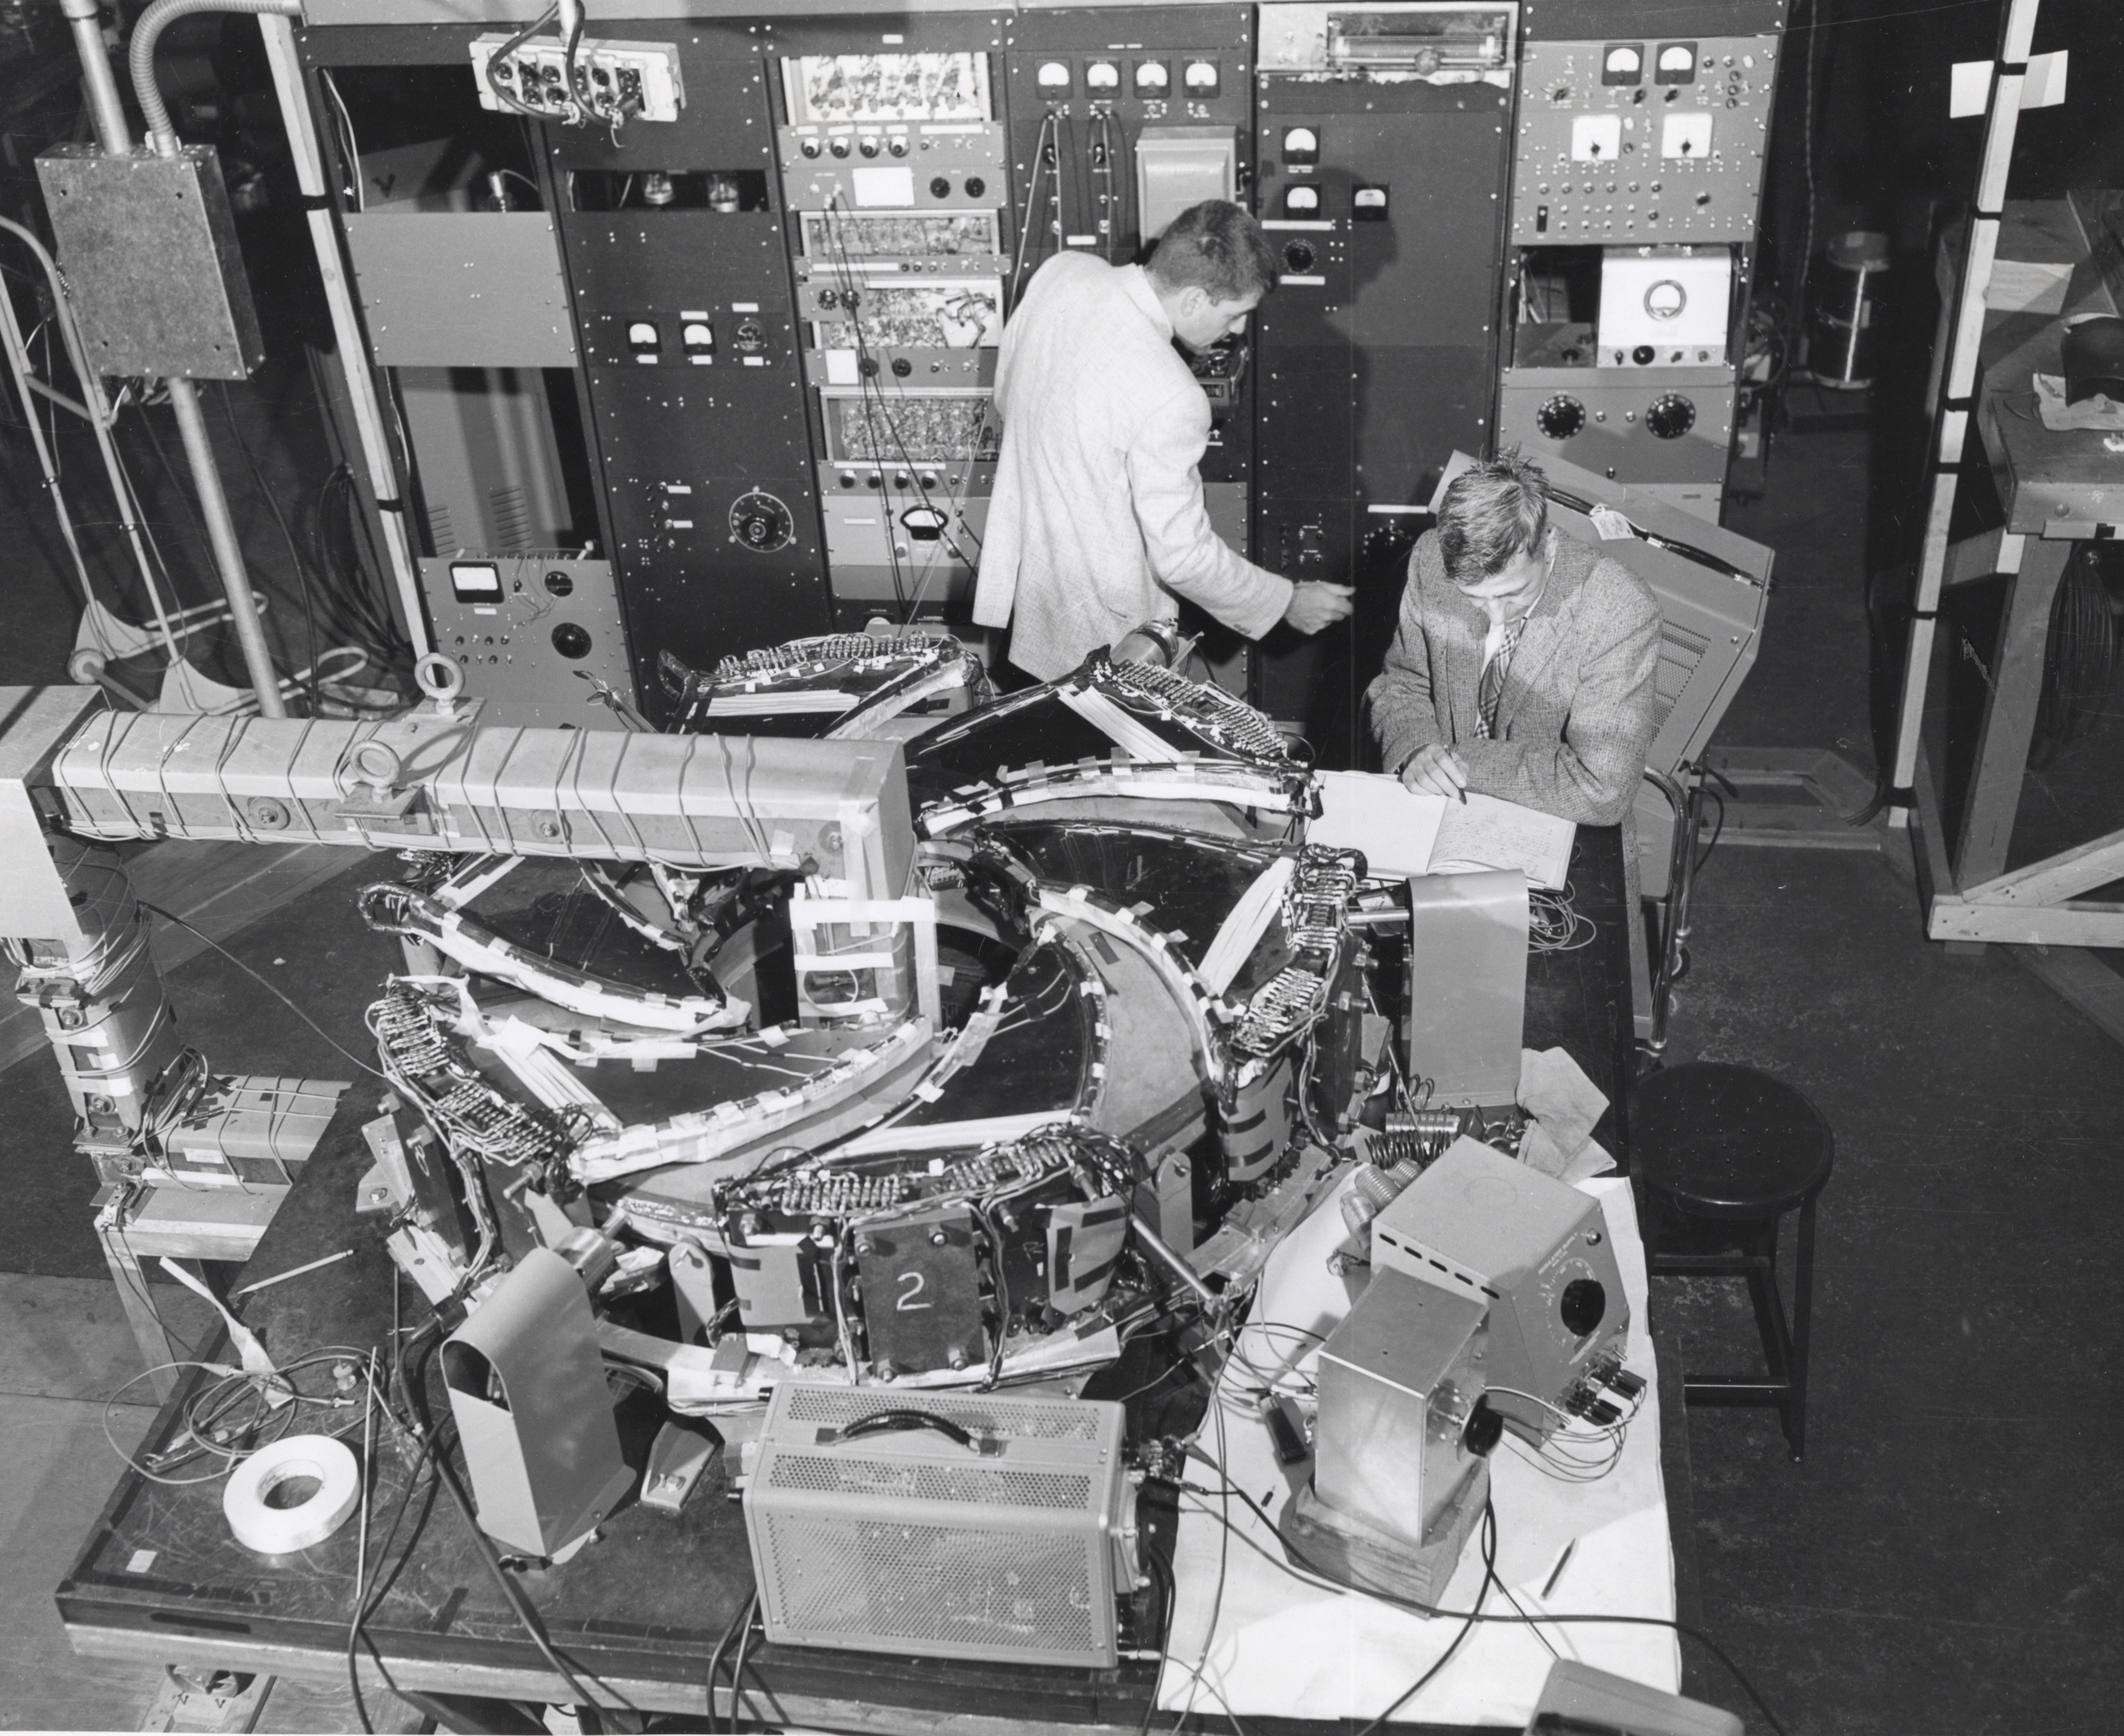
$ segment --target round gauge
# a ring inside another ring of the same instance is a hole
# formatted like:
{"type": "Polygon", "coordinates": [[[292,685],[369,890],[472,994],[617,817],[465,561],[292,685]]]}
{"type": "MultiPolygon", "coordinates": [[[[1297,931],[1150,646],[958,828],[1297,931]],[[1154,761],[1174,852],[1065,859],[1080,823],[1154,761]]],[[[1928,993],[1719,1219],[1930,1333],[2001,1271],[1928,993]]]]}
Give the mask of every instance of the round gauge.
{"type": "Polygon", "coordinates": [[[1121,80],[1119,67],[1114,63],[1104,61],[1093,61],[1086,67],[1085,80],[1087,89],[1095,92],[1112,92],[1118,89],[1121,80]]]}
{"type": "Polygon", "coordinates": [[[1318,215],[1320,206],[1319,188],[1310,184],[1297,184],[1287,187],[1285,191],[1284,205],[1286,216],[1301,218],[1309,218],[1318,215]]]}
{"type": "Polygon", "coordinates": [[[1138,63],[1134,69],[1134,83],[1138,93],[1153,97],[1162,96],[1169,88],[1170,79],[1169,70],[1164,62],[1152,60],[1138,63]]]}
{"type": "Polygon", "coordinates": [[[1035,76],[1037,87],[1043,92],[1055,91],[1066,92],[1070,85],[1070,72],[1067,63],[1059,61],[1048,61],[1040,65],[1035,76]]]}
{"type": "Polygon", "coordinates": [[[1668,393],[1656,399],[1645,412],[1645,426],[1656,438],[1669,440],[1678,438],[1689,432],[1696,421],[1696,409],[1691,399],[1680,393],[1668,393]]]}
{"type": "Polygon", "coordinates": [[[1685,43],[1668,43],[1661,46],[1658,52],[1656,65],[1658,73],[1669,79],[1683,81],[1693,71],[1695,59],[1694,48],[1685,43]]]}
{"type": "Polygon", "coordinates": [[[1568,394],[1558,394],[1545,401],[1536,413],[1537,426],[1544,437],[1558,441],[1568,440],[1580,432],[1585,425],[1586,411],[1581,401],[1568,394]]]}
{"type": "Polygon", "coordinates": [[[1300,274],[1310,274],[1318,260],[1313,247],[1307,241],[1293,240],[1285,243],[1283,252],[1285,265],[1287,271],[1300,274]]]}
{"type": "Polygon", "coordinates": [[[1673,280],[1658,280],[1648,286],[1643,294],[1642,303],[1646,314],[1654,320],[1669,321],[1679,317],[1686,307],[1688,299],[1686,289],[1680,282],[1673,280]]]}
{"type": "Polygon", "coordinates": [[[1597,1327],[1607,1312],[1605,1286],[1597,1280],[1583,1276],[1564,1285],[1559,1301],[1559,1316],[1568,1330],[1582,1338],[1597,1327]]]}
{"type": "Polygon", "coordinates": [[[1623,81],[1635,82],[1642,74],[1642,52],[1639,47],[1618,45],[1607,48],[1602,61],[1603,76],[1610,82],[1623,81]]]}
{"type": "Polygon", "coordinates": [[[789,508],[776,496],[755,489],[740,497],[730,508],[729,517],[732,540],[753,551],[769,552],[786,547],[794,540],[794,523],[789,508]]]}

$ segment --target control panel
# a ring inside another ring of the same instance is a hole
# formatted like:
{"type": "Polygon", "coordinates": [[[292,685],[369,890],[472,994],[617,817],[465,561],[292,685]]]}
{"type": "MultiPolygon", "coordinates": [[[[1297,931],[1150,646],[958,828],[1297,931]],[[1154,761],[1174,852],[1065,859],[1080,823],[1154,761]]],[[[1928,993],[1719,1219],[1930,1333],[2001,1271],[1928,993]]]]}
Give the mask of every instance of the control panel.
{"type": "Polygon", "coordinates": [[[1585,469],[1647,491],[1716,523],[1731,438],[1735,390],[1731,370],[1723,367],[1670,367],[1635,373],[1608,368],[1565,366],[1516,366],[1505,374],[1497,406],[1500,448],[1518,445],[1530,458],[1562,457],[1585,469]]]}
{"type": "Polygon", "coordinates": [[[630,696],[629,661],[612,564],[600,558],[537,554],[500,557],[488,555],[423,559],[421,577],[438,650],[460,665],[466,695],[486,701],[483,722],[530,727],[621,727],[618,715],[595,698],[598,684],[630,696]]]}
{"type": "Polygon", "coordinates": [[[1180,210],[1205,198],[1244,196],[1247,121],[1253,71],[1250,7],[1206,5],[1111,14],[1112,28],[1086,28],[1088,14],[1020,13],[1004,58],[1011,124],[1011,158],[1022,212],[1031,213],[1013,269],[1014,293],[1045,257],[1065,249],[1093,252],[1113,263],[1124,264],[1180,210]]]}
{"type": "Polygon", "coordinates": [[[1627,240],[1750,241],[1755,235],[1779,40],[1760,37],[1529,42],[1522,60],[1510,236],[1518,245],[1622,242],[1627,240]]]}
{"type": "Polygon", "coordinates": [[[1596,365],[1603,367],[1707,366],[1727,362],[1734,279],[1732,252],[1726,246],[1609,248],[1602,259],[1596,365]]]}
{"type": "Polygon", "coordinates": [[[590,440],[618,582],[633,650],[637,702],[658,723],[668,702],[656,666],[662,652],[698,669],[754,646],[830,628],[830,601],[802,361],[805,323],[794,303],[773,136],[771,76],[748,30],[704,21],[674,33],[687,99],[674,125],[628,128],[616,143],[602,127],[542,128],[572,294],[590,440]]]}
{"type": "Polygon", "coordinates": [[[778,62],[784,121],[775,134],[788,206],[803,366],[816,417],[814,455],[829,578],[845,625],[883,611],[899,619],[935,619],[969,594],[991,484],[997,440],[991,387],[1006,308],[1004,228],[1010,197],[1006,141],[986,51],[963,46],[907,46],[878,52],[788,54],[778,62]]]}
{"type": "Polygon", "coordinates": [[[1500,6],[1402,3],[1364,7],[1274,3],[1260,8],[1263,71],[1254,123],[1257,212],[1279,260],[1280,285],[1256,317],[1257,481],[1253,558],[1296,580],[1323,579],[1356,586],[1355,611],[1347,625],[1302,640],[1279,632],[1263,644],[1254,701],[1305,737],[1327,766],[1361,766],[1370,749],[1360,699],[1391,641],[1411,545],[1440,472],[1454,452],[1490,449],[1516,8],[1500,6]]]}

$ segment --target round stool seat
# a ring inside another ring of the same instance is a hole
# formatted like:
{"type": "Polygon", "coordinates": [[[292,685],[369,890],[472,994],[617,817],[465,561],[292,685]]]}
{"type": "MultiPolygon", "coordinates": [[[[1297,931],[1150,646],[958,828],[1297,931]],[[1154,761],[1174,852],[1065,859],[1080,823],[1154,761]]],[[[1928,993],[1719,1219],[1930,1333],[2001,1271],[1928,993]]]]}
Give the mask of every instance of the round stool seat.
{"type": "Polygon", "coordinates": [[[1635,1086],[1630,1113],[1633,1172],[1691,1215],[1753,1220],[1777,1216],[1802,1203],[1826,1184],[1833,1165],[1834,1134],[1818,1110],[1799,1092],[1771,1076],[1745,1066],[1691,1061],[1652,1073],[1635,1086]]]}

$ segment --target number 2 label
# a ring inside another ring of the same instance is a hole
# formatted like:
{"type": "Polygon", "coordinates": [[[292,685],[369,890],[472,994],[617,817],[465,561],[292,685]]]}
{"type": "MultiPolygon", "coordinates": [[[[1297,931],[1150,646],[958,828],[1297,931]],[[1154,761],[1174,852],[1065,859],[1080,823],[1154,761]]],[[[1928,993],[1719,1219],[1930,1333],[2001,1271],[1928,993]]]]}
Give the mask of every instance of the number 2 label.
{"type": "Polygon", "coordinates": [[[896,1311],[912,1311],[925,1310],[934,1307],[932,1303],[919,1299],[926,1287],[926,1275],[919,1270],[908,1270],[898,1275],[901,1292],[896,1302],[896,1311]]]}

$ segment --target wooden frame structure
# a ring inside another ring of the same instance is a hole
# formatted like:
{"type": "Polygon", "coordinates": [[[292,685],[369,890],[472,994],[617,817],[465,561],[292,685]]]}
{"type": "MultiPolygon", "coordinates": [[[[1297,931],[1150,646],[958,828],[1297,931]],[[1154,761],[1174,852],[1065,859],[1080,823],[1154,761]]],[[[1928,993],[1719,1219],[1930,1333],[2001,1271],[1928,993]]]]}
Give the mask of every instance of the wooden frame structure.
{"type": "MultiPolygon", "coordinates": [[[[1999,942],[2042,948],[2124,947],[2124,902],[2087,900],[2080,895],[2124,877],[2124,829],[2008,873],[2005,865],[2035,727],[2053,608],[2076,542],[2113,534],[2124,517],[2124,471],[2094,437],[2058,434],[2004,405],[2036,370],[2058,370],[2059,322],[2051,317],[2019,341],[1995,325],[1997,353],[1980,360],[2003,235],[2041,229],[2076,258],[2053,268],[2069,278],[2061,312],[2116,313],[2116,300],[2090,263],[2093,251],[2071,201],[2008,210],[2004,197],[2039,0],[2008,0],[1990,79],[1985,147],[1967,236],[1941,249],[1942,314],[1935,353],[1932,482],[1899,717],[1892,778],[1895,822],[1912,825],[1929,938],[1963,944],[1999,942]],[[1947,588],[2004,574],[2008,589],[1998,642],[1984,677],[1988,693],[1966,798],[1951,851],[1943,831],[1940,794],[1923,743],[1923,726],[1941,597],[1947,588]],[[1952,540],[1949,529],[1974,416],[2007,513],[2005,527],[1952,540]]],[[[2069,970],[2037,972],[2124,1039],[2124,979],[2113,994],[2100,962],[2084,958],[2069,970]]]]}

